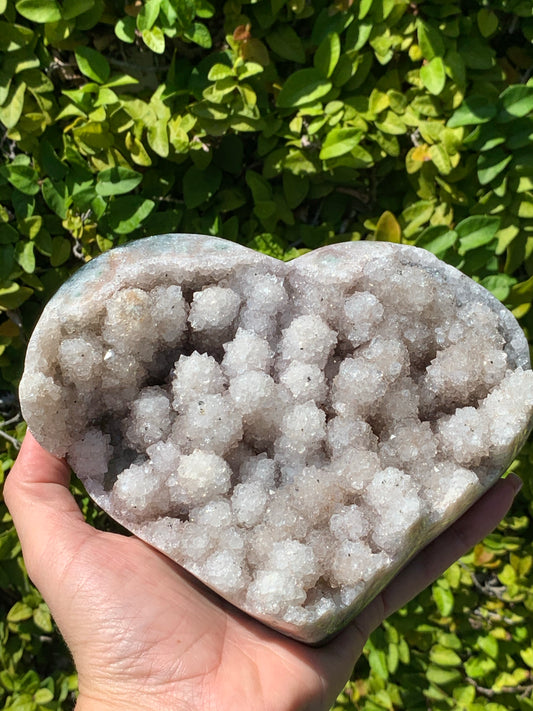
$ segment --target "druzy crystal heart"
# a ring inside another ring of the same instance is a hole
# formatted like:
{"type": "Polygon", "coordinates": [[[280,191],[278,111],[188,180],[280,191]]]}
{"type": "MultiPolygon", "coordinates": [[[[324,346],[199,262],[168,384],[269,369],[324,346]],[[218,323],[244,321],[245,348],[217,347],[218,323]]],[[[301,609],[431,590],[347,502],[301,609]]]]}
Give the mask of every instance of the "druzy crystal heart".
{"type": "Polygon", "coordinates": [[[170,235],[145,239],[111,251],[86,264],[50,301],[30,341],[20,392],[23,413],[35,437],[52,453],[66,457],[95,500],[124,526],[175,560],[231,602],[266,623],[298,639],[315,643],[330,637],[361,609],[411,556],[464,511],[498,478],[528,434],[533,412],[533,376],[529,366],[527,342],[512,315],[484,289],[425,251],[408,246],[363,242],[332,245],[285,264],[225,240],[195,235],[170,235]]]}

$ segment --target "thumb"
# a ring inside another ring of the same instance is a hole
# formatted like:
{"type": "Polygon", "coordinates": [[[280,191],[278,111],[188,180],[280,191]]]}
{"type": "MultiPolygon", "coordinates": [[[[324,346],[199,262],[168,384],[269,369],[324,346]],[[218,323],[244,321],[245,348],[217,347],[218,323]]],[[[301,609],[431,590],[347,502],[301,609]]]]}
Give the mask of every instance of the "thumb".
{"type": "Polygon", "coordinates": [[[83,516],[69,490],[70,471],[68,465],[42,448],[28,430],[16,461],[4,484],[4,499],[11,514],[21,542],[22,550],[29,576],[46,598],[47,581],[57,576],[87,538],[91,536],[92,530],[84,521],[83,516]]]}

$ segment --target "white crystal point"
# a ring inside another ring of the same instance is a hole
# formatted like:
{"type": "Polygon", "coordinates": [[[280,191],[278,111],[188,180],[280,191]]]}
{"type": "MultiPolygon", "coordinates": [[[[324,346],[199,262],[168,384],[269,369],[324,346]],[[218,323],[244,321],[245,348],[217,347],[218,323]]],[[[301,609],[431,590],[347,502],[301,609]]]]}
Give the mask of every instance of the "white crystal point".
{"type": "Polygon", "coordinates": [[[407,560],[460,515],[499,478],[525,440],[533,420],[533,380],[527,342],[514,317],[486,290],[426,251],[403,245],[372,242],[353,242],[324,247],[286,264],[231,242],[199,235],[167,235],[147,238],[110,251],[88,263],[63,285],[46,307],[30,341],[20,391],[22,411],[35,438],[52,453],[66,457],[95,500],[125,527],[175,560],[239,608],[281,632],[308,643],[321,643],[337,632],[375,596],[407,560]]]}

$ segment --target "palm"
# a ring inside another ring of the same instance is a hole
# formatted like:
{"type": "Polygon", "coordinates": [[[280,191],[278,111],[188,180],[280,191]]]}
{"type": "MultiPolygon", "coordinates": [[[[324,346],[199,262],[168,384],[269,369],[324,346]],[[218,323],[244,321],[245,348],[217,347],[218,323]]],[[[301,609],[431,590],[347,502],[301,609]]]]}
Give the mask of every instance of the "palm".
{"type": "Polygon", "coordinates": [[[70,600],[72,604],[53,611],[77,662],[82,692],[85,678],[91,680],[91,695],[106,694],[113,679],[120,679],[120,693],[135,694],[151,685],[153,694],[170,694],[179,684],[181,697],[188,684],[188,708],[236,708],[238,703],[258,710],[291,708],[322,709],[332,700],[332,691],[348,676],[354,655],[342,637],[325,649],[313,649],[285,638],[243,615],[198,584],[176,565],[138,539],[97,532],[87,527],[80,530],[80,539],[76,557],[71,560],[61,575],[63,600],[70,600]],[[70,635],[69,621],[76,618],[78,623],[70,635]],[[326,682],[335,671],[335,683],[326,682]]]}
{"type": "Polygon", "coordinates": [[[509,507],[520,482],[515,476],[499,482],[467,514],[425,549],[336,639],[319,649],[310,648],[266,628],[219,599],[164,556],[136,538],[100,532],[86,524],[69,491],[69,471],[66,464],[44,451],[28,432],[15,466],[7,479],[4,494],[19,533],[29,574],[44,596],[74,656],[79,675],[80,699],[88,700],[87,708],[110,709],[136,708],[218,711],[243,707],[260,711],[305,709],[309,711],[327,709],[350,672],[367,635],[386,615],[409,600],[498,523],[509,507]]]}

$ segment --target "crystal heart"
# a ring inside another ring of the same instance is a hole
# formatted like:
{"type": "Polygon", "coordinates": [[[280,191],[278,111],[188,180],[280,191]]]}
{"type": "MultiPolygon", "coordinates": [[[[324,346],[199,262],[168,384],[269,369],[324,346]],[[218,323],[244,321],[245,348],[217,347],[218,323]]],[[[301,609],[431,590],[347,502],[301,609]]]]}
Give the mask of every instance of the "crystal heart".
{"type": "Polygon", "coordinates": [[[499,477],[525,439],[533,416],[533,381],[526,340],[513,316],[486,290],[426,251],[397,244],[358,242],[324,247],[286,264],[225,240],[195,235],[168,235],[141,240],[107,252],[79,270],[47,305],[30,341],[20,393],[23,412],[33,434],[50,452],[66,457],[99,505],[132,532],[172,558],[229,601],[269,625],[309,644],[323,641],[343,627],[420,548],[458,517],[499,477]]]}

